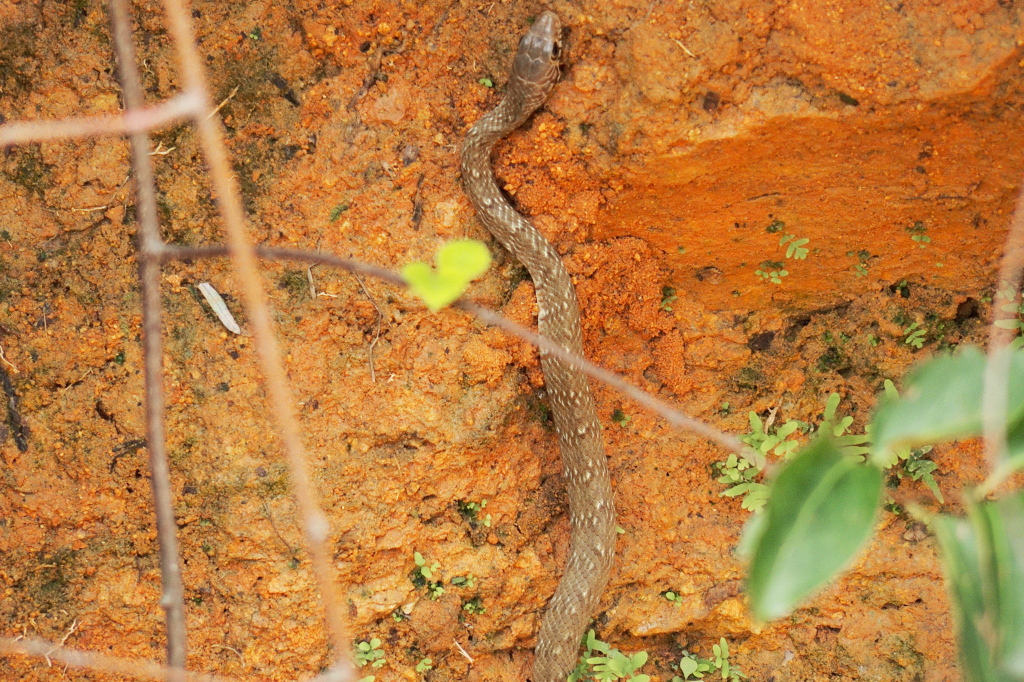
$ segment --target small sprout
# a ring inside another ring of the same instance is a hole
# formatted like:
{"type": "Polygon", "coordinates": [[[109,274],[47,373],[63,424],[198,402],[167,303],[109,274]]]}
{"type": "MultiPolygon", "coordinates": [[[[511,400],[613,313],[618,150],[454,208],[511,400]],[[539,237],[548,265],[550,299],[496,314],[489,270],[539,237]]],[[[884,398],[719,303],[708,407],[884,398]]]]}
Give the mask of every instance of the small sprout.
{"type": "Polygon", "coordinates": [[[419,572],[422,577],[428,580],[433,579],[435,573],[439,572],[440,568],[440,563],[436,561],[428,566],[423,556],[418,552],[414,552],[414,561],[419,568],[419,572]]]}
{"type": "Polygon", "coordinates": [[[485,499],[479,503],[468,501],[457,501],[458,512],[474,527],[481,523],[486,527],[491,527],[491,515],[488,514],[480,520],[479,514],[487,504],[487,500],[485,499]]]}
{"type": "Polygon", "coordinates": [[[719,413],[723,415],[727,415],[731,414],[731,410],[732,410],[730,402],[725,401],[720,404],[719,413]]]}
{"type": "Polygon", "coordinates": [[[256,41],[260,40],[262,37],[262,32],[261,28],[257,26],[250,31],[246,34],[249,39],[256,41]]]}
{"type": "Polygon", "coordinates": [[[464,602],[462,607],[464,611],[473,615],[480,615],[485,613],[486,609],[483,604],[482,598],[478,596],[464,602]]]}
{"type": "Polygon", "coordinates": [[[918,349],[922,348],[926,335],[926,331],[920,328],[920,323],[915,323],[904,329],[903,334],[906,335],[905,344],[910,345],[918,349]]]}
{"type": "Polygon", "coordinates": [[[415,667],[416,672],[423,673],[428,671],[433,668],[433,662],[431,658],[427,657],[421,660],[415,667]]]}
{"type": "Polygon", "coordinates": [[[775,261],[765,261],[761,263],[760,269],[756,270],[754,274],[759,277],[764,281],[770,281],[775,284],[782,284],[782,278],[788,276],[789,272],[783,269],[783,263],[775,261]]]}
{"type": "Polygon", "coordinates": [[[806,259],[808,253],[808,249],[802,247],[809,242],[808,238],[797,239],[795,235],[790,235],[786,234],[780,239],[779,246],[788,245],[785,257],[800,260],[806,259]]]}
{"type": "Polygon", "coordinates": [[[354,658],[358,667],[363,667],[369,664],[375,668],[379,668],[383,666],[386,661],[384,652],[381,648],[381,640],[378,638],[373,638],[368,641],[359,641],[355,647],[354,658]]]}
{"type": "Polygon", "coordinates": [[[785,226],[785,223],[780,220],[776,219],[766,227],[766,232],[772,234],[781,232],[785,226]]]}
{"type": "Polygon", "coordinates": [[[615,529],[617,534],[625,534],[626,530],[619,526],[615,526],[617,527],[615,529]]]}
{"type": "Polygon", "coordinates": [[[670,312],[672,311],[671,305],[678,297],[674,288],[665,285],[662,290],[662,299],[659,307],[662,310],[670,312]]]}
{"type": "Polygon", "coordinates": [[[394,622],[398,623],[403,621],[409,619],[409,615],[403,611],[401,606],[397,606],[390,614],[394,622]]]}
{"type": "Polygon", "coordinates": [[[409,263],[402,268],[401,273],[410,290],[424,302],[430,311],[435,312],[453,302],[461,296],[471,281],[486,271],[490,264],[491,257],[487,247],[481,242],[473,240],[454,240],[445,244],[440,248],[435,257],[436,269],[423,262],[409,263]]]}
{"type": "Polygon", "coordinates": [[[864,277],[868,275],[868,270],[867,266],[863,263],[857,263],[854,267],[855,276],[860,277],[864,277]]]}
{"type": "Polygon", "coordinates": [[[481,77],[483,78],[478,79],[478,83],[488,88],[493,88],[494,84],[492,80],[486,77],[481,77]]]}
{"type": "Polygon", "coordinates": [[[626,415],[621,409],[617,408],[613,411],[611,416],[612,420],[619,424],[621,427],[625,428],[632,419],[632,417],[626,415]]]}
{"type": "Polygon", "coordinates": [[[913,225],[904,229],[909,234],[910,234],[913,241],[917,242],[920,248],[925,248],[927,244],[931,243],[931,238],[926,234],[927,229],[922,221],[915,221],[913,225]]]}
{"type": "Polygon", "coordinates": [[[687,251],[686,247],[680,246],[678,247],[677,248],[677,252],[682,255],[686,253],[687,251]]]}
{"type": "Polygon", "coordinates": [[[437,582],[432,582],[427,584],[429,598],[435,601],[445,594],[445,590],[439,581],[437,582]]]}
{"type": "Polygon", "coordinates": [[[474,575],[470,573],[465,576],[457,576],[451,579],[450,583],[454,586],[470,588],[471,589],[475,587],[476,583],[474,575]]]}
{"type": "Polygon", "coordinates": [[[682,598],[680,594],[676,592],[670,590],[662,593],[665,599],[677,606],[682,605],[682,598]]]}

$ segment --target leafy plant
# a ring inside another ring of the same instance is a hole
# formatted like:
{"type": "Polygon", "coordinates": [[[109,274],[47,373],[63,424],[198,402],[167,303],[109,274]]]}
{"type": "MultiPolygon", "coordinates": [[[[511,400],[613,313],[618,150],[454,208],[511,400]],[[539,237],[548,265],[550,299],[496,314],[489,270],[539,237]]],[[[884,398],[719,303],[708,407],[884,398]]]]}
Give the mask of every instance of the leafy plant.
{"type": "Polygon", "coordinates": [[[409,263],[402,268],[401,274],[412,292],[419,297],[432,312],[448,305],[460,297],[471,281],[486,271],[490,263],[490,254],[486,246],[481,242],[473,240],[454,240],[443,245],[435,257],[436,269],[432,269],[428,264],[421,262],[409,263]]]}
{"type": "Polygon", "coordinates": [[[440,563],[436,561],[428,565],[424,557],[418,552],[414,552],[414,561],[419,570],[420,575],[427,580],[432,580],[435,573],[439,572],[440,568],[440,563]]]}
{"type": "Polygon", "coordinates": [[[808,238],[797,239],[795,235],[790,235],[786,234],[780,239],[779,246],[787,245],[786,258],[792,258],[798,260],[806,259],[808,253],[808,249],[803,247],[809,242],[808,238]]]}
{"type": "Polygon", "coordinates": [[[483,499],[481,502],[465,501],[458,501],[457,506],[459,513],[474,527],[481,524],[488,528],[491,527],[491,515],[487,514],[484,518],[480,519],[480,512],[487,506],[487,500],[483,499]]]}
{"type": "Polygon", "coordinates": [[[671,312],[672,310],[671,304],[678,299],[675,289],[669,286],[665,286],[662,290],[662,299],[659,308],[665,311],[671,312]]]}
{"type": "Polygon", "coordinates": [[[911,235],[911,239],[917,243],[920,248],[924,248],[931,242],[931,238],[926,234],[927,229],[922,221],[915,221],[912,225],[905,228],[906,232],[911,235]]]}
{"type": "Polygon", "coordinates": [[[421,660],[415,667],[416,672],[423,673],[428,671],[433,668],[433,662],[431,658],[427,657],[421,660]]]}
{"type": "Polygon", "coordinates": [[[440,576],[440,563],[436,561],[432,563],[428,564],[425,558],[418,552],[414,552],[414,561],[417,567],[410,576],[415,587],[426,587],[430,599],[435,600],[445,594],[445,590],[442,584],[440,576]]]}
{"type": "Polygon", "coordinates": [[[783,263],[781,262],[767,260],[762,262],[759,269],[755,271],[755,275],[762,278],[765,281],[770,281],[775,284],[781,284],[782,278],[788,276],[788,271],[783,268],[783,263]]]}
{"type": "Polygon", "coordinates": [[[662,593],[663,597],[670,602],[678,606],[682,604],[682,596],[678,593],[674,591],[669,590],[662,593]]]}
{"type": "Polygon", "coordinates": [[[729,661],[729,650],[727,642],[723,636],[718,644],[713,645],[714,659],[703,659],[684,650],[682,657],[677,667],[683,673],[682,677],[676,676],[672,678],[672,682],[682,682],[690,680],[703,679],[705,674],[716,671],[720,673],[721,679],[731,682],[737,682],[748,677],[729,661]]]}
{"type": "Polygon", "coordinates": [[[926,337],[926,331],[920,328],[920,323],[914,323],[902,331],[906,338],[904,343],[918,349],[922,348],[924,342],[926,337]]]}
{"type": "Polygon", "coordinates": [[[1003,415],[1006,442],[984,483],[966,495],[967,517],[930,513],[914,506],[907,509],[931,526],[939,545],[957,622],[965,679],[1006,682],[1024,677],[1024,495],[1020,490],[996,500],[987,499],[1014,473],[1024,468],[1024,351],[1003,350],[991,361],[975,348],[962,348],[957,354],[935,356],[909,375],[904,395],[886,389],[870,424],[871,442],[868,460],[845,455],[830,435],[824,432],[787,463],[770,484],[770,496],[763,514],[751,517],[744,532],[743,549],[750,558],[747,588],[753,613],[760,619],[776,618],[786,614],[851,562],[871,533],[883,486],[882,470],[900,459],[900,452],[941,441],[980,436],[983,420],[982,396],[995,389],[985,386],[986,375],[1007,379],[1003,415]]]}
{"type": "Polygon", "coordinates": [[[620,425],[620,427],[626,428],[628,424],[632,419],[632,416],[627,416],[620,408],[616,408],[613,412],[611,416],[612,420],[620,425]]]}
{"type": "Polygon", "coordinates": [[[481,597],[478,596],[464,602],[462,606],[463,610],[474,615],[480,615],[486,612],[486,608],[485,608],[481,597]]]}
{"type": "Polygon", "coordinates": [[[450,582],[453,586],[464,587],[471,589],[475,588],[476,580],[472,573],[470,573],[465,576],[457,576],[452,578],[450,582]]]}
{"type": "Polygon", "coordinates": [[[638,682],[650,682],[650,677],[645,674],[636,674],[637,670],[645,664],[649,655],[643,651],[631,655],[625,654],[596,638],[594,630],[590,630],[584,638],[585,651],[577,667],[568,677],[568,682],[579,682],[583,680],[592,680],[598,682],[609,682],[622,679],[638,682]]]}
{"type": "Polygon", "coordinates": [[[367,641],[361,641],[356,644],[354,655],[354,659],[357,666],[363,667],[368,664],[375,668],[380,668],[386,663],[385,654],[381,647],[381,640],[378,638],[373,638],[367,641]]]}

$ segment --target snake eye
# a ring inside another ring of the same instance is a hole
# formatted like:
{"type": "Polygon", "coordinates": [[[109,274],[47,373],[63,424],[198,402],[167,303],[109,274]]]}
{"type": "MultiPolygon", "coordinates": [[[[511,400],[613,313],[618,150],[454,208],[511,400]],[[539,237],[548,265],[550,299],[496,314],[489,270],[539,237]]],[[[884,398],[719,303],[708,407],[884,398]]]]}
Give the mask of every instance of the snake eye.
{"type": "Polygon", "coordinates": [[[561,45],[560,41],[556,41],[552,46],[551,51],[551,56],[554,58],[559,58],[561,51],[561,45]]]}

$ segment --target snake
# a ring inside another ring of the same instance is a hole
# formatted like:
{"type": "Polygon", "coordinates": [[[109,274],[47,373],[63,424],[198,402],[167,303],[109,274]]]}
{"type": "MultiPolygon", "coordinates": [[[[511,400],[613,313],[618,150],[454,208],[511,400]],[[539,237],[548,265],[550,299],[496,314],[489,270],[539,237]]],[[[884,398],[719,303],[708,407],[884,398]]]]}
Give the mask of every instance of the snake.
{"type": "MultiPolygon", "coordinates": [[[[600,423],[590,385],[579,368],[541,351],[540,358],[549,405],[558,438],[569,509],[570,545],[566,566],[545,611],[536,640],[532,682],[563,682],[576,665],[581,639],[609,579],[613,560],[616,531],[614,501],[600,423]]],[[[490,159],[496,142],[523,124],[548,97],[560,77],[562,24],[555,13],[548,11],[539,14],[520,41],[511,69],[504,97],[496,107],[478,120],[467,133],[461,149],[462,184],[481,222],[503,247],[527,268],[534,285],[538,308],[538,329],[541,334],[577,356],[583,355],[580,313],[575,287],[557,251],[533,224],[513,207],[499,188],[490,159]]]]}

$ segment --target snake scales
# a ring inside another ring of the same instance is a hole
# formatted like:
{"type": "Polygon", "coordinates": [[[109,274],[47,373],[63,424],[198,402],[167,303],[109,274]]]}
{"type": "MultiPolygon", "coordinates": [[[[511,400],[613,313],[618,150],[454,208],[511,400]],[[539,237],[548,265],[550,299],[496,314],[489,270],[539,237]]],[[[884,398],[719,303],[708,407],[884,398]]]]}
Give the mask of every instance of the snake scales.
{"type": "MultiPolygon", "coordinates": [[[[560,448],[568,497],[571,536],[568,563],[543,619],[536,646],[532,682],[563,682],[576,663],[581,638],[609,578],[616,534],[613,496],[594,399],[585,376],[576,367],[541,352],[541,363],[560,448]]],[[[512,67],[504,100],[471,128],[462,146],[461,169],[464,186],[484,226],[530,271],[538,302],[538,325],[540,333],[574,353],[582,356],[581,323],[575,288],[557,252],[538,230],[507,201],[496,182],[489,158],[495,142],[519,126],[545,101],[558,79],[561,27],[558,16],[546,11],[539,16],[521,40],[512,67]]]]}

